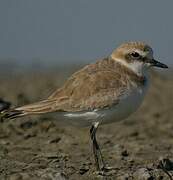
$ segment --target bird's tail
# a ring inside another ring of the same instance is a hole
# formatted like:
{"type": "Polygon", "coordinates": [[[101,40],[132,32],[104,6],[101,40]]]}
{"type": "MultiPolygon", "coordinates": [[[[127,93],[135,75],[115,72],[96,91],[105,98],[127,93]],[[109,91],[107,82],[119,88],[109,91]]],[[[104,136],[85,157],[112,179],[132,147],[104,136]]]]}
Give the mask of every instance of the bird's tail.
{"type": "Polygon", "coordinates": [[[46,100],[42,101],[35,103],[27,105],[12,109],[5,110],[1,112],[0,113],[1,120],[2,119],[12,119],[28,115],[41,114],[50,112],[54,111],[55,100],[46,100]]]}
{"type": "Polygon", "coordinates": [[[13,119],[19,117],[24,116],[24,113],[21,111],[13,109],[7,109],[9,110],[5,110],[1,112],[0,111],[0,115],[1,121],[4,121],[4,119],[13,119]]]}

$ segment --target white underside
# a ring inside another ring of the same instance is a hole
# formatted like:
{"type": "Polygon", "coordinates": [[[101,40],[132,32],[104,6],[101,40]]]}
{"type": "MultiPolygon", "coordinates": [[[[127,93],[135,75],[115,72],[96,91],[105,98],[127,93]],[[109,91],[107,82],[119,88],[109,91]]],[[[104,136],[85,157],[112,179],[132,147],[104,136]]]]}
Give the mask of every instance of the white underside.
{"type": "Polygon", "coordinates": [[[56,118],[57,120],[57,118],[61,120],[63,119],[63,123],[68,124],[70,124],[76,126],[80,126],[84,127],[87,126],[91,126],[91,124],[95,122],[99,122],[101,124],[105,124],[120,121],[123,119],[127,118],[129,115],[136,111],[142,102],[144,98],[148,86],[148,82],[145,86],[137,89],[135,89],[128,94],[128,93],[122,97],[119,103],[120,104],[114,105],[114,106],[110,108],[106,108],[101,110],[87,111],[82,112],[66,113],[63,112],[54,114],[56,118]]]}

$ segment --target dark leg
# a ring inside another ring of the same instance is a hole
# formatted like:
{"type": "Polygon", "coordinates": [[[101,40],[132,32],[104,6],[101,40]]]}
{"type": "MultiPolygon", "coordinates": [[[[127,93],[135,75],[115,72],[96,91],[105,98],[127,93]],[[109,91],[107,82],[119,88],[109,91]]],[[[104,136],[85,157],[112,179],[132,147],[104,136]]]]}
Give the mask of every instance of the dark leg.
{"type": "Polygon", "coordinates": [[[95,161],[96,166],[98,171],[103,171],[105,167],[105,163],[104,163],[100,148],[99,147],[99,146],[96,139],[96,134],[99,123],[97,122],[93,124],[90,130],[90,136],[92,141],[93,149],[93,150],[95,161]]]}

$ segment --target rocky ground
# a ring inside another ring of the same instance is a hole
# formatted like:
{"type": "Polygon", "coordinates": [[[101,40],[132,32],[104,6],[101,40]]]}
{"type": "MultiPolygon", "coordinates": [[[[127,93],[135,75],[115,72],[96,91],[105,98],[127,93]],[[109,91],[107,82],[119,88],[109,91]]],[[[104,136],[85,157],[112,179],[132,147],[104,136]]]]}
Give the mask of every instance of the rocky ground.
{"type": "MultiPolygon", "coordinates": [[[[162,180],[173,179],[173,79],[153,73],[152,84],[144,102],[138,111],[126,120],[121,122],[108,125],[100,126],[98,132],[98,137],[105,161],[108,165],[114,167],[103,176],[97,173],[95,169],[89,135],[89,128],[80,128],[64,126],[61,119],[54,119],[48,116],[34,117],[26,117],[15,120],[2,122],[0,124],[0,180],[64,180],[68,179],[73,180],[103,179],[110,180],[130,180],[134,179],[141,180],[162,180]]],[[[50,94],[54,90],[62,84],[67,75],[63,76],[62,73],[52,72],[37,72],[31,73],[13,73],[9,74],[5,73],[1,74],[0,79],[0,97],[12,103],[12,106],[22,105],[42,99],[50,94]]]]}

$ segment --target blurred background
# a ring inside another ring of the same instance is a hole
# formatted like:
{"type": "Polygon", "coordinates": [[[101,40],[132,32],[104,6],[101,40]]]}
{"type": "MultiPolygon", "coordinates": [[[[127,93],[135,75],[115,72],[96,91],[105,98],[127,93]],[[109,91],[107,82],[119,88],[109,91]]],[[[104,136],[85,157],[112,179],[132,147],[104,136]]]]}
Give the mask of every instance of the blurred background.
{"type": "MultiPolygon", "coordinates": [[[[84,65],[110,54],[114,48],[125,41],[144,41],[153,47],[156,59],[167,64],[170,68],[151,72],[151,86],[139,110],[125,121],[99,127],[98,137],[105,161],[110,166],[115,167],[115,171],[109,173],[109,179],[160,179],[167,180],[169,172],[173,174],[173,75],[172,69],[173,65],[172,57],[173,47],[173,0],[159,0],[155,1],[147,0],[115,0],[41,0],[0,0],[0,112],[9,106],[14,107],[38,101],[48,97],[52,92],[63,84],[67,77],[84,65]],[[165,169],[159,168],[163,158],[165,169]]],[[[50,180],[61,179],[80,180],[97,179],[90,145],[89,128],[82,129],[69,126],[60,126],[63,120],[47,115],[36,117],[25,117],[10,121],[6,120],[0,124],[0,180],[50,180]]]]}
{"type": "Polygon", "coordinates": [[[22,65],[31,65],[39,67],[44,64],[47,65],[60,65],[82,63],[80,64],[88,63],[96,59],[106,56],[111,53],[112,50],[124,41],[134,41],[138,40],[146,42],[152,46],[155,52],[155,56],[168,65],[173,65],[172,57],[173,47],[173,38],[172,34],[173,30],[173,25],[172,21],[173,13],[172,9],[173,5],[173,1],[169,0],[165,1],[160,0],[156,1],[147,0],[143,1],[133,0],[129,1],[121,0],[108,0],[110,1],[98,0],[91,1],[77,0],[70,1],[64,0],[28,0],[18,0],[14,1],[6,0],[0,0],[0,7],[0,63],[5,64],[10,61],[12,67],[16,62],[22,65]]]}

